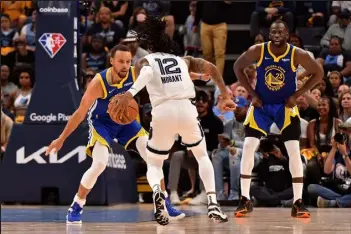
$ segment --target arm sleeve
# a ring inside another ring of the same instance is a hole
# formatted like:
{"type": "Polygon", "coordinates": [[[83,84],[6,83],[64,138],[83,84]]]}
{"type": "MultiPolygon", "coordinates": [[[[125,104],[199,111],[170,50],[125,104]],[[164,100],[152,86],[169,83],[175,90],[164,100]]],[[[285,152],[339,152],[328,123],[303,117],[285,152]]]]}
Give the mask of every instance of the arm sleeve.
{"type": "Polygon", "coordinates": [[[141,90],[145,87],[152,77],[153,75],[153,71],[151,67],[149,66],[145,66],[140,70],[140,74],[137,79],[133,85],[128,91],[134,96],[141,90]]]}

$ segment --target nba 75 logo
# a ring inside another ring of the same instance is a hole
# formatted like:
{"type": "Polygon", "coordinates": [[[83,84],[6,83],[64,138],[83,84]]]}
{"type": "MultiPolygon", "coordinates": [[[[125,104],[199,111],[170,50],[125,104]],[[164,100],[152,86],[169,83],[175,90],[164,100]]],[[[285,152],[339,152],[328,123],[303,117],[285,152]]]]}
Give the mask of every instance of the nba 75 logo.
{"type": "Polygon", "coordinates": [[[66,40],[62,34],[60,33],[44,33],[39,39],[39,41],[42,46],[49,56],[52,58],[57,54],[66,42],[66,40]]]}

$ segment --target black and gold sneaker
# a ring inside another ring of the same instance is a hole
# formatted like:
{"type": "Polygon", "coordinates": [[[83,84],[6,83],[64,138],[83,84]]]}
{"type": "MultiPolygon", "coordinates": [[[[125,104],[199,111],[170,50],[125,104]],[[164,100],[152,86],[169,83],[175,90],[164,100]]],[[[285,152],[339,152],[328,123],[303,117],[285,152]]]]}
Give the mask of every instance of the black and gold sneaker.
{"type": "Polygon", "coordinates": [[[292,217],[301,218],[310,218],[310,213],[303,203],[302,199],[299,199],[293,204],[291,214],[292,217]]]}
{"type": "Polygon", "coordinates": [[[253,206],[252,201],[243,196],[241,196],[240,200],[239,205],[234,213],[234,216],[237,217],[242,217],[246,216],[253,211],[253,206]]]}

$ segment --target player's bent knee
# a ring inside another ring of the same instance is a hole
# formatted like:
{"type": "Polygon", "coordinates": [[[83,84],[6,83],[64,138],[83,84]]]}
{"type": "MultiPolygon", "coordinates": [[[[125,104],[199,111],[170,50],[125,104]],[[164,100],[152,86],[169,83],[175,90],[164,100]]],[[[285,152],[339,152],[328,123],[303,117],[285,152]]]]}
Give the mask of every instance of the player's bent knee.
{"type": "Polygon", "coordinates": [[[108,163],[109,153],[108,147],[98,142],[95,143],[92,154],[93,162],[91,167],[93,167],[97,170],[102,172],[106,167],[108,163]]]}
{"type": "Polygon", "coordinates": [[[159,150],[152,147],[148,144],[146,145],[147,153],[147,161],[148,163],[150,159],[154,159],[156,160],[161,159],[162,161],[167,159],[169,154],[169,151],[171,150],[159,150]]]}

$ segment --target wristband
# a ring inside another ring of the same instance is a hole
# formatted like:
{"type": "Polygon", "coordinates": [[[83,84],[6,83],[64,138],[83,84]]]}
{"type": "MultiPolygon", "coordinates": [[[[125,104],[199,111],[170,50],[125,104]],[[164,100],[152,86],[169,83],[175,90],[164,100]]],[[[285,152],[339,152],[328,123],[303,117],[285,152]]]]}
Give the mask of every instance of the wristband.
{"type": "Polygon", "coordinates": [[[133,87],[129,89],[128,92],[130,92],[134,98],[134,96],[139,92],[134,88],[133,87]]]}

